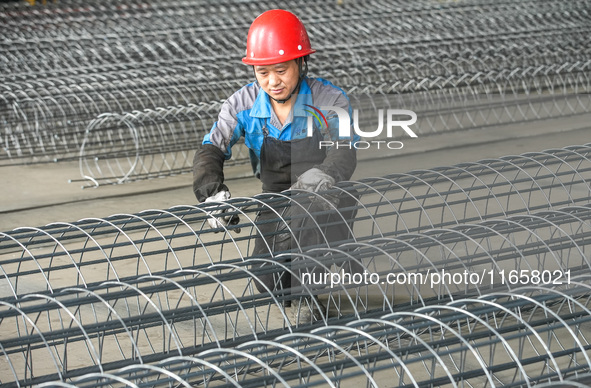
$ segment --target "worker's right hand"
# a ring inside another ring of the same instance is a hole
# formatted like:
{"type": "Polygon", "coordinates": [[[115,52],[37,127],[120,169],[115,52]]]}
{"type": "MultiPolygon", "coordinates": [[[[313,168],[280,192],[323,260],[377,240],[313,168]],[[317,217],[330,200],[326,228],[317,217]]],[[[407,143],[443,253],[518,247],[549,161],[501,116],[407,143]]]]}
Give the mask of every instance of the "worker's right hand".
{"type": "Polygon", "coordinates": [[[298,177],[297,182],[291,186],[291,190],[303,190],[312,192],[316,192],[328,189],[335,184],[335,179],[321,170],[317,168],[311,168],[298,177]]]}
{"type": "MultiPolygon", "coordinates": [[[[209,226],[213,229],[225,228],[229,225],[235,225],[239,223],[240,219],[237,214],[229,215],[224,215],[226,212],[231,211],[231,208],[225,208],[227,209],[209,211],[210,218],[207,219],[209,226]]],[[[204,202],[206,203],[211,202],[218,202],[221,204],[226,201],[230,199],[231,195],[228,191],[221,191],[216,194],[207,198],[204,202]]],[[[233,229],[236,233],[240,233],[240,228],[233,229]]],[[[217,233],[218,231],[214,232],[217,233]]]]}

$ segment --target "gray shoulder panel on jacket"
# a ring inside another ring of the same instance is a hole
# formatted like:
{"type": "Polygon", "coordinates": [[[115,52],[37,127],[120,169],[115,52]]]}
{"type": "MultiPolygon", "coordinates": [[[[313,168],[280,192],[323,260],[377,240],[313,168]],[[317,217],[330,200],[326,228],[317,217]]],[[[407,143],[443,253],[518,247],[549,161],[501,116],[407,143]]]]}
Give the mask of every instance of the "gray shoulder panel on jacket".
{"type": "Polygon", "coordinates": [[[230,96],[223,104],[214,127],[210,133],[210,141],[224,152],[226,152],[234,133],[235,129],[239,126],[238,117],[239,113],[252,108],[258,94],[260,87],[257,83],[252,83],[243,87],[230,96]]]}

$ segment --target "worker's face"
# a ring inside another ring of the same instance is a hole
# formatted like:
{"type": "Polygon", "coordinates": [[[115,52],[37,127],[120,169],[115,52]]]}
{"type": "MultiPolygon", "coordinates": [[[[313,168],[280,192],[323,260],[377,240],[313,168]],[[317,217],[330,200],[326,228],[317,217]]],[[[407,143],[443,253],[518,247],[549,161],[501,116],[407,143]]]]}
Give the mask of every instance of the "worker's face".
{"type": "Polygon", "coordinates": [[[272,97],[279,100],[286,99],[292,93],[298,82],[299,76],[299,70],[296,60],[291,60],[289,61],[277,64],[261,66],[254,66],[255,74],[258,82],[264,91],[272,97]]]}

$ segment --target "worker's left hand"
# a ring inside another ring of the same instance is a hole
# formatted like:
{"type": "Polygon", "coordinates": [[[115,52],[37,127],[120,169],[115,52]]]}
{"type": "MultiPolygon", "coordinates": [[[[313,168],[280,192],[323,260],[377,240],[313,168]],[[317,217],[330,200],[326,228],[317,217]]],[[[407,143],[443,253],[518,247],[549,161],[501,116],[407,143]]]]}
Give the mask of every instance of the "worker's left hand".
{"type": "Polygon", "coordinates": [[[329,175],[317,168],[311,168],[298,177],[298,179],[296,183],[292,185],[291,189],[297,189],[315,192],[328,189],[335,184],[335,179],[329,175]]]}

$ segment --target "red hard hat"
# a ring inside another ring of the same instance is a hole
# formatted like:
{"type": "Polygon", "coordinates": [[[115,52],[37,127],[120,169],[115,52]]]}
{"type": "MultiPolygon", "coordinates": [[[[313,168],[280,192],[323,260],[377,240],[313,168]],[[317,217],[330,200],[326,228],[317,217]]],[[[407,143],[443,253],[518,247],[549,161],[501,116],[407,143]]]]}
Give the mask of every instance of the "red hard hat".
{"type": "Polygon", "coordinates": [[[311,47],[308,35],[303,24],[298,17],[288,11],[276,9],[264,12],[255,19],[251,25],[248,33],[246,55],[241,61],[249,65],[269,65],[284,62],[311,54],[315,52],[311,47]]]}

